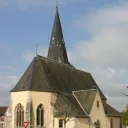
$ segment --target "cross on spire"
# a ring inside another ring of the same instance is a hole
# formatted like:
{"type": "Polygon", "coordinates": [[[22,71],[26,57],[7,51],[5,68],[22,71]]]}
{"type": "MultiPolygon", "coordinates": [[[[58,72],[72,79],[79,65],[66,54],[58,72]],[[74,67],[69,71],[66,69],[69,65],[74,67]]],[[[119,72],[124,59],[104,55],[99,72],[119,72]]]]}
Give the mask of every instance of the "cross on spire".
{"type": "Polygon", "coordinates": [[[56,0],[56,8],[58,8],[58,0],[56,0]]]}

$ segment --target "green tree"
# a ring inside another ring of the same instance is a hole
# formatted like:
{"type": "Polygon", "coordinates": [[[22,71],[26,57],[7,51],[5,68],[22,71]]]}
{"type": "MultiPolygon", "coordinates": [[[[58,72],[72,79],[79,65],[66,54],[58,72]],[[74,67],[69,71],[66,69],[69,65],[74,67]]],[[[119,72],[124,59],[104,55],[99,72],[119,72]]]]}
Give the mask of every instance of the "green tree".
{"type": "Polygon", "coordinates": [[[126,110],[122,112],[122,123],[124,126],[128,126],[128,107],[126,110]]]}
{"type": "MultiPolygon", "coordinates": [[[[128,126],[128,108],[126,106],[126,110],[122,112],[122,118],[121,116],[122,123],[124,126],[128,126]]],[[[128,94],[123,93],[121,92],[123,95],[128,97],[128,94]]],[[[126,86],[127,87],[128,89],[128,86],[126,86]]]]}
{"type": "Polygon", "coordinates": [[[53,113],[55,118],[62,119],[64,124],[64,128],[66,128],[66,125],[67,123],[71,118],[76,116],[77,112],[77,110],[75,109],[76,108],[71,105],[66,105],[68,104],[64,105],[60,105],[54,104],[52,103],[53,108],[54,106],[53,113]]]}

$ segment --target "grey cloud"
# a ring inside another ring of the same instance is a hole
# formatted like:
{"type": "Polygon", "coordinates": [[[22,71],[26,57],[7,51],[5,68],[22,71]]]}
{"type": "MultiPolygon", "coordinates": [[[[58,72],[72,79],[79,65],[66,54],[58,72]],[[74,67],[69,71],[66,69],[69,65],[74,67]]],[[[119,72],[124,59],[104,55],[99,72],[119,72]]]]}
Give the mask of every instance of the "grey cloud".
{"type": "Polygon", "coordinates": [[[8,6],[9,2],[8,0],[0,0],[0,8],[6,8],[8,6]]]}
{"type": "Polygon", "coordinates": [[[8,74],[4,75],[6,74],[0,74],[0,104],[1,106],[8,105],[10,101],[10,91],[14,86],[17,82],[18,81],[18,77],[14,76],[8,76],[8,74]]]}
{"type": "Polygon", "coordinates": [[[123,68],[128,68],[128,55],[127,57],[128,52],[127,47],[128,49],[128,40],[127,36],[128,30],[128,16],[127,18],[128,10],[128,2],[126,7],[126,5],[117,5],[112,8],[99,9],[94,12],[90,13],[90,15],[86,16],[84,15],[80,16],[80,19],[76,19],[73,24],[80,27],[85,28],[87,28],[92,34],[92,38],[88,41],[79,41],[76,46],[76,50],[79,55],[88,63],[93,66],[95,65],[100,67],[102,66],[106,67],[123,68]]]}
{"type": "Polygon", "coordinates": [[[79,57],[78,61],[79,60],[77,64],[79,68],[92,73],[92,75],[101,89],[108,98],[108,102],[113,106],[114,106],[119,110],[120,110],[124,109],[127,102],[128,97],[124,97],[121,93],[122,92],[127,94],[128,90],[126,87],[128,84],[128,55],[128,40],[127,36],[128,30],[128,16],[127,18],[128,10],[128,2],[120,1],[120,3],[118,3],[112,7],[107,8],[103,8],[97,9],[86,15],[85,14],[81,15],[73,22],[73,26],[80,29],[84,30],[88,30],[91,34],[91,39],[87,41],[88,40],[83,40],[76,43],[76,48],[73,55],[79,57]],[[83,63],[81,67],[81,62],[83,63]]]}

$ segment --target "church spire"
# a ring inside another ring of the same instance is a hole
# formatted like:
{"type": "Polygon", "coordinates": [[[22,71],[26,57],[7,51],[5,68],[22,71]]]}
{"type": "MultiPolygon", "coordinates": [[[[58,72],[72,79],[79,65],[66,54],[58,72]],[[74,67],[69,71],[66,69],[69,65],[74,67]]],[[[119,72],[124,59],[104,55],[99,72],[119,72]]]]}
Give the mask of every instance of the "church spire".
{"type": "Polygon", "coordinates": [[[56,5],[56,12],[54,21],[53,28],[51,36],[50,44],[49,48],[48,55],[47,57],[58,61],[64,63],[69,64],[68,59],[68,58],[67,54],[64,40],[63,35],[61,24],[59,16],[58,7],[58,2],[56,5]]]}

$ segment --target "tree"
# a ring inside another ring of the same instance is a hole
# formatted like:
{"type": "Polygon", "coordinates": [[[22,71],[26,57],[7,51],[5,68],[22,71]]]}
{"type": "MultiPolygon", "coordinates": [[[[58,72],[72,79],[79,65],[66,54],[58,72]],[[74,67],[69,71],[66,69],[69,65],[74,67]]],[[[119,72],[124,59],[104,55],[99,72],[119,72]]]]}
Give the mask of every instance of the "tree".
{"type": "Polygon", "coordinates": [[[124,126],[128,126],[128,107],[122,114],[122,123],[124,126]]]}
{"type": "MultiPolygon", "coordinates": [[[[124,96],[128,96],[128,94],[123,93],[121,92],[124,96]]],[[[128,86],[125,87],[128,88],[128,86]]]]}
{"type": "MultiPolygon", "coordinates": [[[[128,107],[126,107],[126,110],[122,112],[122,117],[121,120],[122,118],[122,123],[124,126],[128,126],[128,107]]],[[[128,96],[128,94],[123,93],[121,92],[124,96],[128,96]]],[[[128,89],[128,86],[126,86],[127,87],[128,89]]]]}
{"type": "Polygon", "coordinates": [[[124,96],[128,96],[127,94],[121,92],[124,96]]]}
{"type": "Polygon", "coordinates": [[[67,123],[71,118],[76,116],[77,112],[77,110],[75,109],[76,108],[71,105],[66,105],[68,104],[62,105],[60,105],[51,103],[54,108],[53,110],[53,114],[55,118],[62,119],[64,124],[64,128],[66,128],[66,125],[67,123]]]}

